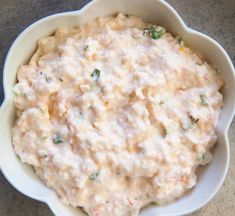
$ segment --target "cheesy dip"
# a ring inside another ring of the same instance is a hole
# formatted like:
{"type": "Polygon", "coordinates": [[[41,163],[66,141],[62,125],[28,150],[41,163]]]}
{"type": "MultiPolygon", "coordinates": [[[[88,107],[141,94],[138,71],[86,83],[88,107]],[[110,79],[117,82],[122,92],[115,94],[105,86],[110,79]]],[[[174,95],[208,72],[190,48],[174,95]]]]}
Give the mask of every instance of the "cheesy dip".
{"type": "Polygon", "coordinates": [[[14,101],[17,111],[17,119],[12,131],[12,137],[15,151],[22,161],[33,166],[37,174],[46,185],[56,191],[63,202],[76,207],[81,207],[91,216],[138,216],[141,207],[151,203],[162,204],[171,202],[182,195],[196,184],[196,170],[198,166],[206,164],[211,161],[210,149],[215,143],[217,138],[215,130],[223,103],[222,95],[219,91],[223,83],[216,70],[198,54],[186,46],[180,37],[174,37],[162,27],[143,22],[140,18],[121,14],[98,19],[78,28],[60,28],[52,35],[39,40],[37,50],[27,65],[20,66],[17,77],[19,82],[14,86],[14,101]]]}

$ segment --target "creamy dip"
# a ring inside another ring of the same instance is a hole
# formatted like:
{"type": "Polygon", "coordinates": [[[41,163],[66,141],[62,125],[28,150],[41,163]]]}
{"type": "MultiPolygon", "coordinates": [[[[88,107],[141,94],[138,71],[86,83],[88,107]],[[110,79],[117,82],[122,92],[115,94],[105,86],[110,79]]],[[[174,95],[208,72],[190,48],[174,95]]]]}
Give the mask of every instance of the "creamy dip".
{"type": "Polygon", "coordinates": [[[12,137],[15,151],[22,161],[33,166],[44,183],[55,191],[64,203],[77,207],[81,207],[91,216],[137,216],[140,208],[152,202],[159,204],[168,203],[181,196],[196,184],[196,168],[211,161],[210,150],[218,138],[215,131],[223,101],[220,89],[223,83],[216,70],[194,51],[187,47],[179,37],[174,37],[162,27],[143,22],[140,18],[121,14],[98,19],[78,28],[60,28],[51,36],[39,39],[38,48],[28,64],[20,66],[18,73],[18,82],[14,87],[14,102],[17,109],[17,119],[13,128],[12,137]]]}

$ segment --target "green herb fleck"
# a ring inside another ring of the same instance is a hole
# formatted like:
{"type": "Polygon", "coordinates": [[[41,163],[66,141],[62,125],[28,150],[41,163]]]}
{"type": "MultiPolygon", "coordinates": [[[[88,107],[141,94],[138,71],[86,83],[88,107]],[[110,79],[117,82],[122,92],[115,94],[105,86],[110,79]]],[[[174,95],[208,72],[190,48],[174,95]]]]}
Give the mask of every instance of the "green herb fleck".
{"type": "Polygon", "coordinates": [[[200,96],[200,101],[201,105],[205,106],[208,105],[206,101],[206,96],[202,94],[200,96]]]}
{"type": "Polygon", "coordinates": [[[91,77],[94,78],[95,78],[96,81],[99,79],[101,71],[98,69],[93,69],[95,70],[91,73],[91,77]]]}
{"type": "Polygon", "coordinates": [[[177,43],[180,45],[182,41],[182,38],[178,35],[177,34],[176,39],[177,43]]]}
{"type": "Polygon", "coordinates": [[[96,171],[98,172],[93,173],[89,176],[89,180],[93,181],[96,180],[100,173],[100,170],[96,171]]]}
{"type": "Polygon", "coordinates": [[[56,135],[53,139],[54,144],[58,144],[62,143],[62,140],[59,134],[56,134],[56,135]]]}
{"type": "Polygon", "coordinates": [[[160,101],[159,104],[160,105],[164,104],[164,101],[160,101]]]}
{"type": "Polygon", "coordinates": [[[45,75],[45,79],[47,83],[51,82],[52,78],[45,75]]]}
{"type": "Polygon", "coordinates": [[[155,40],[160,38],[165,34],[166,30],[166,29],[160,26],[155,26],[155,25],[148,28],[145,28],[143,34],[146,35],[148,34],[152,39],[156,39],[155,40]]]}
{"type": "Polygon", "coordinates": [[[84,51],[87,51],[89,47],[89,45],[87,45],[84,47],[84,51]]]}
{"type": "Polygon", "coordinates": [[[49,136],[46,136],[42,137],[42,140],[46,140],[48,137],[49,136]]]}
{"type": "Polygon", "coordinates": [[[205,158],[205,153],[201,153],[198,158],[199,161],[203,161],[205,158]]]}
{"type": "Polygon", "coordinates": [[[46,154],[45,153],[44,158],[47,158],[49,156],[46,154]]]}

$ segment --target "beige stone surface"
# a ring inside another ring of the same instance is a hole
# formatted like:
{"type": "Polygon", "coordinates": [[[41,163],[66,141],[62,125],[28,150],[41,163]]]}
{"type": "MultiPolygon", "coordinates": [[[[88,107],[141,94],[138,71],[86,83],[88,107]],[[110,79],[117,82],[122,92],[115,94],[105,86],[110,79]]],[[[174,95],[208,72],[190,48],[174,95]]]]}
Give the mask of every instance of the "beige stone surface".
{"type": "MultiPolygon", "coordinates": [[[[189,26],[205,33],[217,40],[227,51],[235,64],[235,0],[167,0],[179,13],[189,26]]],[[[38,19],[53,13],[79,9],[87,0],[0,0],[0,83],[0,104],[3,99],[2,80],[2,70],[5,57],[10,45],[15,37],[26,27],[38,19]]],[[[231,159],[229,171],[223,186],[215,197],[206,206],[189,216],[235,216],[235,128],[235,120],[230,128],[229,137],[231,148],[231,159]]],[[[53,215],[49,209],[45,204],[35,201],[17,192],[6,180],[0,172],[0,216],[51,216],[53,215]]]]}

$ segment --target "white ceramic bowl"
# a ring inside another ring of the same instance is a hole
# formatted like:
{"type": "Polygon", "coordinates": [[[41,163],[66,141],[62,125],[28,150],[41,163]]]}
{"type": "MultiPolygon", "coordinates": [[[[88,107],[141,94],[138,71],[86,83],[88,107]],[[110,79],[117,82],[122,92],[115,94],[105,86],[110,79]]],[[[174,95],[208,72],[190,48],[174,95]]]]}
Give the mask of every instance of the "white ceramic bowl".
{"type": "Polygon", "coordinates": [[[27,62],[35,49],[39,38],[53,33],[56,28],[64,26],[77,26],[82,25],[91,20],[118,12],[121,12],[142,17],[145,20],[166,27],[169,32],[182,36],[186,44],[202,53],[205,57],[219,69],[225,81],[225,86],[223,90],[224,100],[224,107],[221,114],[218,126],[218,143],[214,150],[214,156],[211,164],[198,169],[198,181],[195,187],[183,197],[175,202],[168,205],[160,206],[153,205],[142,210],[140,215],[145,216],[162,215],[166,216],[181,215],[187,214],[203,206],[214,196],[221,186],[225,178],[229,162],[229,146],[227,134],[229,126],[233,118],[235,107],[235,85],[234,68],[227,54],[219,44],[207,36],[187,27],[173,8],[165,2],[160,0],[94,0],[78,11],[55,14],[42,19],[33,24],[23,31],[15,41],[11,47],[6,59],[4,69],[4,83],[5,99],[0,110],[0,163],[1,171],[12,185],[18,190],[24,194],[34,199],[47,203],[56,216],[77,216],[86,215],[78,208],[74,208],[64,205],[52,190],[46,187],[38,178],[31,167],[20,162],[13,150],[11,139],[11,128],[15,119],[15,111],[13,103],[13,99],[12,88],[16,81],[16,75],[19,65],[27,62]]]}

